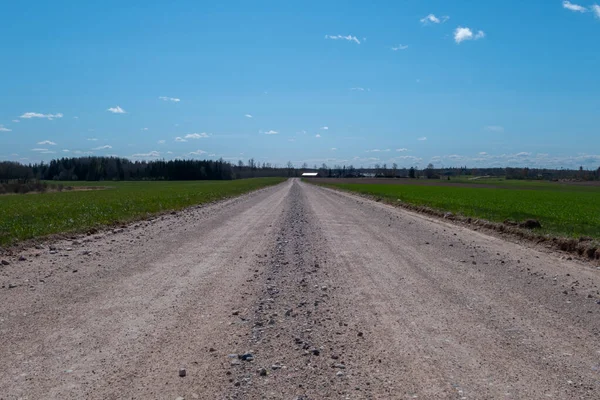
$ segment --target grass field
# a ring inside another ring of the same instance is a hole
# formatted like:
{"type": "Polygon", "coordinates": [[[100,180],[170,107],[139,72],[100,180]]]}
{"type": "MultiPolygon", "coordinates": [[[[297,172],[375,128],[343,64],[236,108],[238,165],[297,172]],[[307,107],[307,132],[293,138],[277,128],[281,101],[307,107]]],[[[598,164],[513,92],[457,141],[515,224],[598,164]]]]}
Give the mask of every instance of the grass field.
{"type": "Polygon", "coordinates": [[[98,186],[107,188],[102,190],[81,190],[36,194],[8,195],[0,196],[0,246],[6,246],[18,241],[56,233],[69,232],[79,232],[94,227],[135,220],[165,211],[182,209],[188,206],[205,203],[245,193],[250,191],[282,182],[284,178],[256,178],[230,181],[126,182],[62,182],[76,188],[98,186]]]}
{"type": "Polygon", "coordinates": [[[541,223],[542,228],[535,230],[540,233],[577,238],[585,235],[600,240],[600,186],[582,186],[547,182],[507,181],[487,182],[479,188],[476,184],[465,186],[463,182],[456,184],[441,183],[425,185],[407,180],[393,182],[384,180],[377,183],[372,180],[368,183],[344,183],[344,180],[333,180],[321,179],[314,182],[319,184],[379,197],[391,201],[397,200],[419,206],[425,206],[466,216],[497,222],[502,222],[506,220],[521,221],[534,218],[541,223]]]}

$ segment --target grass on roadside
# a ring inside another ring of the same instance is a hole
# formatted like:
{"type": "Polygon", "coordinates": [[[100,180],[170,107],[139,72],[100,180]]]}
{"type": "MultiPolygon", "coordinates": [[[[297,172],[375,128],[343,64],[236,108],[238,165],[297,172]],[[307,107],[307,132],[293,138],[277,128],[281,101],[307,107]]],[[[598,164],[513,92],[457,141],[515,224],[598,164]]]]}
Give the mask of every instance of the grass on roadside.
{"type": "Polygon", "coordinates": [[[518,185],[513,189],[473,188],[465,187],[380,184],[352,184],[337,183],[324,185],[395,201],[400,201],[419,206],[425,206],[466,216],[496,222],[502,222],[506,220],[521,221],[532,219],[538,220],[543,228],[535,230],[540,233],[575,238],[587,236],[600,240],[600,187],[586,187],[544,184],[535,189],[520,190],[518,185]]]}
{"type": "Polygon", "coordinates": [[[157,213],[184,208],[189,206],[206,203],[246,193],[260,188],[277,184],[285,180],[284,178],[256,178],[230,181],[187,181],[101,182],[68,182],[74,186],[105,186],[106,190],[79,190],[62,192],[0,196],[0,246],[6,246],[19,241],[57,233],[80,232],[92,228],[144,218],[157,213]]]}

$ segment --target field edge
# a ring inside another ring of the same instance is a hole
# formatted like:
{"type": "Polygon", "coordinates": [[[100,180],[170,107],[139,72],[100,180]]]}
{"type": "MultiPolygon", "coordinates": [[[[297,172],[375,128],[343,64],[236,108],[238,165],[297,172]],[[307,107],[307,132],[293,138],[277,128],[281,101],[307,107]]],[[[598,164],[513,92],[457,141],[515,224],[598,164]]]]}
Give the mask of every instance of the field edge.
{"type": "Polygon", "coordinates": [[[544,244],[547,249],[558,251],[577,256],[586,261],[600,260],[600,241],[595,239],[583,241],[565,236],[541,234],[525,229],[479,218],[468,217],[450,212],[446,210],[412,204],[407,202],[394,201],[387,198],[358,192],[348,189],[341,188],[331,184],[313,182],[304,179],[303,182],[328,189],[358,196],[369,200],[386,204],[398,208],[422,214],[471,229],[484,229],[489,232],[497,234],[504,238],[509,237],[519,240],[524,240],[537,246],[544,244]]]}
{"type": "Polygon", "coordinates": [[[182,212],[195,208],[202,208],[244,196],[283,184],[289,179],[287,178],[282,178],[273,183],[269,183],[242,193],[230,195],[225,195],[219,199],[187,205],[183,207],[166,209],[156,212],[140,215],[136,215],[116,220],[109,223],[98,223],[85,227],[37,236],[25,239],[15,239],[12,243],[4,244],[0,244],[0,255],[9,255],[23,250],[24,248],[33,247],[43,242],[51,242],[85,234],[94,234],[112,230],[119,227],[123,228],[127,225],[143,221],[147,221],[165,215],[182,212]]]}

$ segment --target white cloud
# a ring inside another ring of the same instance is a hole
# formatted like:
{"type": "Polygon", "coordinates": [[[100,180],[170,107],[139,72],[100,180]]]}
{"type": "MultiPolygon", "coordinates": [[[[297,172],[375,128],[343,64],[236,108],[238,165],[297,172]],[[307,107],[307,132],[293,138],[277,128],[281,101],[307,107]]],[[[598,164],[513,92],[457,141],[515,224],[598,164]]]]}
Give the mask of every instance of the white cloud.
{"type": "Polygon", "coordinates": [[[99,139],[95,138],[89,138],[86,140],[91,141],[96,141],[99,139]]]}
{"type": "Polygon", "coordinates": [[[252,118],[254,117],[250,114],[245,114],[245,117],[248,118],[252,118]]]}
{"type": "Polygon", "coordinates": [[[44,118],[50,120],[54,119],[55,118],[62,118],[63,114],[62,113],[52,114],[44,114],[32,112],[27,112],[22,115],[19,117],[23,119],[40,118],[44,118]]]}
{"type": "Polygon", "coordinates": [[[352,87],[354,88],[350,88],[350,90],[355,91],[364,91],[367,89],[360,87],[352,87]]]}
{"type": "Polygon", "coordinates": [[[486,125],[485,130],[493,132],[500,133],[504,132],[504,127],[496,125],[490,125],[492,126],[487,126],[486,125]]]}
{"type": "Polygon", "coordinates": [[[521,152],[514,155],[517,157],[524,157],[529,156],[532,154],[529,152],[521,152]]]}
{"type": "Polygon", "coordinates": [[[164,144],[167,142],[164,140],[160,140],[156,143],[160,144],[164,144]]]}
{"type": "Polygon", "coordinates": [[[484,156],[487,155],[489,154],[486,152],[481,152],[478,154],[484,156]]]}
{"type": "Polygon", "coordinates": [[[181,100],[179,98],[175,98],[163,96],[159,96],[159,100],[160,99],[164,101],[176,102],[180,102],[181,100]]]}
{"type": "Polygon", "coordinates": [[[187,142],[187,140],[182,138],[183,137],[176,137],[175,140],[177,142],[187,142]]]}
{"type": "Polygon", "coordinates": [[[437,17],[433,14],[430,14],[420,20],[420,22],[426,25],[433,23],[436,24],[444,23],[451,18],[448,16],[443,16],[439,18],[437,17]]]}
{"type": "Polygon", "coordinates": [[[421,137],[417,139],[420,141],[426,141],[427,139],[427,137],[421,137]]]}
{"type": "Polygon", "coordinates": [[[55,151],[47,150],[45,151],[41,151],[40,154],[53,154],[57,153],[55,151]]]}
{"type": "Polygon", "coordinates": [[[563,1],[563,8],[576,12],[579,12],[584,13],[588,11],[588,9],[587,8],[577,4],[572,3],[569,1],[563,1]]]}
{"type": "Polygon", "coordinates": [[[454,39],[457,44],[459,44],[464,41],[481,39],[485,37],[485,33],[480,30],[474,34],[470,28],[466,27],[462,27],[458,26],[454,33],[454,39]]]}
{"type": "Polygon", "coordinates": [[[12,122],[17,123],[19,123],[21,121],[17,119],[13,119],[12,122]]]}
{"type": "Polygon", "coordinates": [[[337,148],[331,148],[332,151],[337,151],[337,148]]]}
{"type": "Polygon", "coordinates": [[[94,150],[103,150],[112,149],[112,146],[108,145],[103,145],[105,146],[101,146],[91,149],[94,150]]]}
{"type": "Polygon", "coordinates": [[[405,148],[404,148],[400,148],[395,150],[398,152],[405,152],[409,150],[405,148]]]}
{"type": "Polygon", "coordinates": [[[71,151],[67,149],[63,149],[62,152],[63,152],[67,153],[71,151]]]}
{"type": "Polygon", "coordinates": [[[148,131],[148,129],[149,128],[145,127],[140,130],[144,131],[148,131]]]}
{"type": "Polygon", "coordinates": [[[112,107],[108,109],[106,110],[108,111],[117,114],[123,114],[127,112],[119,106],[115,106],[117,107],[112,107]]]}
{"type": "Polygon", "coordinates": [[[44,141],[39,142],[36,144],[41,145],[56,145],[56,143],[48,140],[46,140],[44,141]]]}
{"type": "Polygon", "coordinates": [[[208,152],[201,150],[196,150],[198,151],[194,151],[187,154],[188,156],[195,155],[200,155],[205,154],[208,152]]]}
{"type": "Polygon", "coordinates": [[[361,44],[360,40],[355,36],[349,35],[345,36],[341,35],[325,35],[325,38],[328,39],[336,40],[340,40],[340,39],[354,42],[357,44],[361,44]]]}
{"type": "Polygon", "coordinates": [[[10,132],[13,130],[4,127],[3,125],[0,125],[0,132],[10,132]]]}
{"type": "Polygon", "coordinates": [[[595,4],[591,6],[592,11],[595,15],[597,19],[598,17],[600,20],[600,5],[596,4],[595,4]]]}
{"type": "Polygon", "coordinates": [[[167,154],[173,154],[173,152],[171,151],[167,151],[167,154]]]}
{"type": "Polygon", "coordinates": [[[323,130],[329,130],[329,127],[325,126],[320,128],[323,130]]]}
{"type": "Polygon", "coordinates": [[[152,151],[148,153],[141,153],[133,154],[132,157],[137,158],[155,158],[160,156],[160,153],[157,151],[152,151]]]}
{"type": "Polygon", "coordinates": [[[278,131],[270,130],[269,131],[263,132],[264,131],[259,131],[259,133],[263,133],[267,135],[275,135],[279,133],[278,131]]]}
{"type": "Polygon", "coordinates": [[[210,135],[204,132],[200,133],[194,133],[188,134],[183,138],[188,139],[195,139],[208,138],[210,135]]]}
{"type": "Polygon", "coordinates": [[[401,50],[405,50],[409,48],[409,46],[407,45],[403,45],[401,44],[395,47],[391,47],[391,50],[396,51],[401,50]]]}
{"type": "Polygon", "coordinates": [[[41,148],[33,148],[35,149],[31,149],[31,151],[40,152],[49,151],[49,149],[41,148]]]}
{"type": "Polygon", "coordinates": [[[389,152],[392,150],[388,149],[375,149],[371,150],[367,150],[366,152],[389,152]]]}
{"type": "Polygon", "coordinates": [[[317,138],[321,138],[321,135],[320,134],[316,134],[315,137],[317,138]]]}
{"type": "Polygon", "coordinates": [[[79,117],[77,116],[75,116],[71,118],[75,119],[79,119],[79,117]]]}

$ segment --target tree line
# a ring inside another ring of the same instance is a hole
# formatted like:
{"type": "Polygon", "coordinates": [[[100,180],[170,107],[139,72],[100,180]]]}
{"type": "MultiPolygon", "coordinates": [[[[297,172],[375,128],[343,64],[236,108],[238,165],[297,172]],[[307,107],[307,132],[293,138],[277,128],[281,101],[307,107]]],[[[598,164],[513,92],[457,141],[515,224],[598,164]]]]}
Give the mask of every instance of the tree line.
{"type": "Polygon", "coordinates": [[[38,163],[26,165],[14,162],[0,162],[0,181],[18,180],[24,182],[35,180],[81,181],[126,180],[228,180],[255,177],[276,176],[294,176],[298,173],[295,169],[283,168],[276,168],[268,164],[259,165],[253,159],[249,160],[248,165],[241,161],[234,165],[221,159],[217,160],[180,160],[132,161],[124,158],[110,157],[80,157],[78,158],[64,158],[53,160],[48,163],[38,163]]]}
{"type": "Polygon", "coordinates": [[[459,176],[478,176],[505,177],[509,179],[572,180],[600,180],[600,167],[596,170],[541,169],[535,168],[469,168],[465,167],[443,168],[436,168],[431,163],[425,168],[399,168],[397,164],[378,164],[368,168],[340,165],[329,166],[325,164],[310,167],[305,163],[298,169],[290,161],[283,168],[266,162],[262,164],[251,158],[246,162],[240,160],[236,163],[231,163],[222,159],[216,160],[176,160],[132,161],[124,158],[110,157],[79,157],[77,158],[64,158],[53,160],[48,163],[41,162],[27,165],[8,161],[0,162],[0,181],[5,183],[16,180],[24,183],[39,180],[75,181],[130,180],[227,180],[257,177],[298,177],[304,172],[318,172],[320,177],[341,178],[370,177],[385,178],[405,178],[448,179],[459,176]]]}

